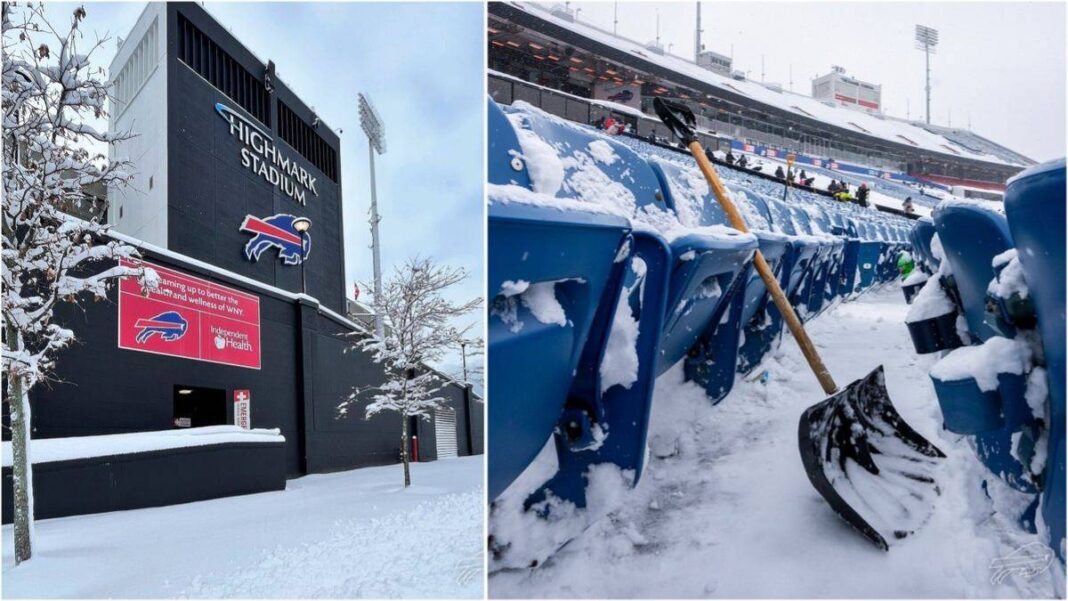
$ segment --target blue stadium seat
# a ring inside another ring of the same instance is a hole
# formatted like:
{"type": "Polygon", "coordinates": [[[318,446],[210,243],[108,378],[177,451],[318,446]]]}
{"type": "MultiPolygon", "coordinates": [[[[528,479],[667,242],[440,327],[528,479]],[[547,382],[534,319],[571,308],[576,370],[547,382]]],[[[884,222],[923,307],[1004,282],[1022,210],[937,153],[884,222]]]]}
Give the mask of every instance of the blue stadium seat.
{"type": "Polygon", "coordinates": [[[929,273],[936,273],[939,267],[940,262],[934,255],[930,247],[931,241],[936,231],[933,220],[925,216],[917,220],[914,225],[913,230],[915,233],[914,247],[918,250],[920,256],[925,263],[929,273]]]}
{"type": "MultiPolygon", "coordinates": [[[[671,233],[670,245],[673,264],[669,268],[668,306],[661,335],[659,373],[664,372],[684,357],[709,324],[724,298],[724,293],[741,271],[757,246],[756,239],[726,228],[717,231],[678,228],[671,233]]],[[[647,162],[628,147],[611,138],[540,112],[523,112],[524,126],[543,140],[550,141],[569,162],[565,165],[565,185],[560,194],[584,200],[602,196],[604,182],[614,186],[612,193],[616,198],[625,198],[624,205],[630,204],[635,218],[658,216],[668,222],[678,221],[671,200],[647,162]],[[591,143],[611,149],[615,158],[601,161],[591,149],[591,143]],[[602,185],[591,185],[591,180],[599,178],[602,185]],[[572,178],[575,185],[566,184],[572,178]]]]}
{"type": "Polygon", "coordinates": [[[807,283],[815,269],[820,249],[820,243],[807,234],[798,229],[788,206],[780,200],[764,196],[763,199],[771,217],[771,225],[774,231],[791,237],[789,254],[784,267],[787,277],[784,292],[795,309],[808,299],[802,294],[807,293],[809,287],[807,283]]]}
{"type": "Polygon", "coordinates": [[[857,224],[860,241],[857,256],[857,268],[854,291],[856,293],[862,292],[877,283],[877,271],[883,257],[885,244],[879,240],[877,230],[870,221],[863,219],[857,224]]]}
{"type": "MultiPolygon", "coordinates": [[[[987,316],[987,287],[994,274],[992,258],[1013,246],[1013,242],[1005,217],[991,208],[975,203],[950,201],[941,203],[933,213],[934,224],[945,251],[945,260],[950,264],[956,289],[973,342],[983,342],[995,336],[1013,337],[1015,329],[1004,323],[996,323],[987,316]]],[[[1026,476],[1026,470],[1012,454],[1012,436],[1018,428],[1006,427],[977,434],[975,438],[976,453],[987,468],[1011,486],[1024,492],[1033,493],[1036,489],[1026,476]]]]}
{"type": "Polygon", "coordinates": [[[938,271],[939,262],[931,252],[931,238],[935,237],[935,222],[928,217],[922,217],[914,222],[909,231],[909,241],[912,245],[913,255],[916,261],[916,265],[928,273],[934,273],[938,271]]]}
{"type": "Polygon", "coordinates": [[[853,288],[857,274],[857,260],[861,242],[858,234],[856,222],[842,211],[829,210],[832,226],[832,233],[843,239],[844,243],[842,260],[839,277],[836,284],[835,293],[837,297],[844,298],[853,292],[853,288]]]}
{"type": "Polygon", "coordinates": [[[1066,510],[1065,447],[1065,284],[1066,171],[1065,160],[1061,159],[1028,170],[1012,179],[1007,186],[1004,203],[1009,225],[1035,306],[1049,381],[1049,454],[1043,478],[1044,490],[1039,503],[1042,520],[1048,529],[1049,543],[1061,560],[1065,560],[1065,514],[1066,510]]]}
{"type": "Polygon", "coordinates": [[[492,185],[530,188],[529,174],[522,160],[512,161],[522,153],[513,128],[495,103],[489,102],[489,163],[490,203],[488,208],[489,256],[488,288],[491,298],[489,324],[489,369],[496,375],[488,390],[495,401],[489,408],[489,445],[494,451],[489,461],[489,496],[494,499],[522,472],[544,445],[559,419],[600,298],[604,295],[619,248],[629,239],[630,225],[621,217],[575,211],[565,212],[537,206],[499,202],[508,193],[496,194],[492,185]],[[556,296],[569,318],[566,326],[541,322],[513,295],[508,297],[506,282],[535,284],[553,282],[556,296]],[[537,362],[538,370],[530,369],[531,362],[537,362]]]}
{"type": "MultiPolygon", "coordinates": [[[[688,354],[686,375],[703,386],[711,400],[718,401],[733,387],[739,350],[738,341],[741,333],[766,306],[767,290],[747,259],[737,279],[730,282],[718,311],[704,324],[700,338],[688,354]],[[723,311],[737,312],[737,317],[723,321],[723,311]]],[[[681,213],[689,215],[694,225],[731,227],[726,215],[705,182],[700,172],[671,161],[653,159],[650,163],[668,196],[672,208],[681,213]]],[[[755,202],[748,197],[752,193],[738,188],[732,196],[757,238],[757,243],[774,270],[778,268],[789,243],[784,236],[767,231],[768,223],[765,205],[754,194],[755,202]]],[[[763,312],[759,319],[764,324],[763,312]]]]}
{"type": "Polygon", "coordinates": [[[992,263],[993,257],[1014,246],[1006,218],[992,209],[973,203],[944,202],[937,207],[933,214],[936,229],[952,271],[969,331],[979,341],[984,341],[995,335],[1011,336],[1015,332],[1007,325],[998,329],[987,320],[986,302],[987,287],[994,274],[992,263]]]}

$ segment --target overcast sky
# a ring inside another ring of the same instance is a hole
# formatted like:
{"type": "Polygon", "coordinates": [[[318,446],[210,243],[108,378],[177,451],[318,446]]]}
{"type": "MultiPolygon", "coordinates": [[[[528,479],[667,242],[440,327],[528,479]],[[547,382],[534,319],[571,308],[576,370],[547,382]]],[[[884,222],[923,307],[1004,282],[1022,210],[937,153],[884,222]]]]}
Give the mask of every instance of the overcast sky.
{"type": "MultiPolygon", "coordinates": [[[[387,278],[393,267],[416,253],[469,270],[469,280],[454,292],[457,300],[483,295],[484,69],[484,11],[481,3],[207,3],[206,9],[262,60],[274,60],[278,75],[335,130],[340,129],[347,287],[360,280],[363,300],[369,300],[368,288],[362,283],[373,279],[367,211],[370,203],[368,146],[358,120],[356,101],[358,92],[369,94],[386,126],[387,153],[376,158],[383,274],[387,278]]],[[[144,3],[89,3],[85,30],[114,37],[127,35],[144,7],[144,3]]],[[[64,25],[75,5],[56,3],[49,10],[64,25]]],[[[114,42],[97,59],[105,68],[116,53],[114,42]]],[[[442,366],[449,370],[460,364],[459,351],[442,366]]],[[[466,321],[482,320],[477,313],[466,321]]]]}
{"type": "MultiPolygon", "coordinates": [[[[731,56],[732,46],[736,70],[750,71],[749,77],[759,81],[764,59],[764,80],[789,86],[792,65],[793,91],[811,95],[810,79],[828,72],[832,64],[844,67],[848,74],[882,86],[885,111],[896,116],[924,117],[924,54],[914,48],[914,25],[921,24],[940,30],[940,44],[932,60],[932,123],[966,128],[970,117],[972,131],[1039,161],[1065,156],[1065,4],[1061,2],[1032,3],[1024,2],[748,2],[701,2],[705,49],[731,56]]],[[[618,7],[618,33],[644,43],[656,39],[658,11],[661,43],[674,54],[693,59],[696,3],[692,2],[619,2],[618,7]]],[[[580,8],[578,19],[612,31],[615,2],[571,2],[571,8],[580,8]]]]}

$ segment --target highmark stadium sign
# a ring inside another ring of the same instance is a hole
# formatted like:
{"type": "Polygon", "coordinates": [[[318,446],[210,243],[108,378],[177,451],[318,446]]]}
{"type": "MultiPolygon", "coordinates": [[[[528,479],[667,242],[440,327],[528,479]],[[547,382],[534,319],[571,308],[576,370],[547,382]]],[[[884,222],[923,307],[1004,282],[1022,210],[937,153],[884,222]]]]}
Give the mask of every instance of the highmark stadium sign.
{"type": "Polygon", "coordinates": [[[263,178],[288,196],[302,205],[306,205],[306,192],[309,191],[317,197],[316,179],[295,161],[284,155],[275,145],[271,136],[234,110],[221,103],[215,103],[215,111],[229,123],[231,135],[237,137],[245,146],[240,150],[242,165],[263,178]]]}

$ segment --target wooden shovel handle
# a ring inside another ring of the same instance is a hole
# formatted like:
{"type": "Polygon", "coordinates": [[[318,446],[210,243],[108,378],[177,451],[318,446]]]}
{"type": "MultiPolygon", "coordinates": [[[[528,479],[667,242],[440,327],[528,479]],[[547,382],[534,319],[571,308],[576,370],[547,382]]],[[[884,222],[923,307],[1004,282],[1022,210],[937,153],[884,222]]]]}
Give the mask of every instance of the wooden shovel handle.
{"type": "MultiPolygon", "coordinates": [[[[760,250],[755,251],[754,264],[773,300],[783,317],[806,359],[826,394],[830,395],[837,392],[838,388],[811,341],[760,250]]],[[[747,225],[736,207],[729,197],[714,168],[706,156],[700,142],[692,141],[688,147],[702,173],[711,186],[717,200],[727,214],[729,221],[734,228],[743,232],[749,232],[747,225]]]]}

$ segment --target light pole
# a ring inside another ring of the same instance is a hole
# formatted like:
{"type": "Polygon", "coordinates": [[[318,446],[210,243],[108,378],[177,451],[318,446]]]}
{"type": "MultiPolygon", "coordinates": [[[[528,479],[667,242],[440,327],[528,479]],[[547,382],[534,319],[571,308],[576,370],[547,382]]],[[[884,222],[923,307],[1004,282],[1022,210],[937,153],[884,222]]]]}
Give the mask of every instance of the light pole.
{"type": "Polygon", "coordinates": [[[383,323],[380,309],[381,295],[381,274],[379,237],[378,226],[380,219],[377,209],[374,161],[375,153],[384,155],[385,149],[384,126],[370,100],[361,92],[358,97],[358,105],[361,127],[367,136],[369,145],[371,200],[370,211],[371,215],[369,222],[371,226],[374,280],[375,335],[381,339],[384,335],[383,323]]]}
{"type": "Polygon", "coordinates": [[[299,233],[301,240],[301,267],[302,293],[307,295],[306,276],[306,271],[305,267],[307,255],[307,233],[312,224],[311,220],[306,217],[296,217],[292,223],[293,228],[299,233]]]}
{"type": "Polygon", "coordinates": [[[462,354],[462,366],[463,380],[466,384],[467,380],[466,355],[466,341],[461,341],[460,343],[462,354]]]}
{"type": "Polygon", "coordinates": [[[701,49],[701,35],[703,31],[701,28],[701,5],[699,0],[696,3],[696,16],[694,62],[699,64],[701,49]]]}
{"type": "Polygon", "coordinates": [[[925,87],[926,97],[926,123],[930,125],[930,102],[931,94],[930,71],[930,55],[935,52],[939,41],[939,33],[935,29],[920,25],[915,25],[915,39],[917,43],[916,48],[925,52],[925,63],[926,83],[925,87]]]}

